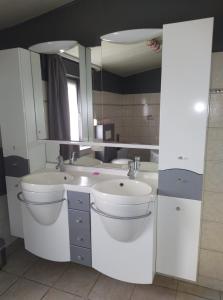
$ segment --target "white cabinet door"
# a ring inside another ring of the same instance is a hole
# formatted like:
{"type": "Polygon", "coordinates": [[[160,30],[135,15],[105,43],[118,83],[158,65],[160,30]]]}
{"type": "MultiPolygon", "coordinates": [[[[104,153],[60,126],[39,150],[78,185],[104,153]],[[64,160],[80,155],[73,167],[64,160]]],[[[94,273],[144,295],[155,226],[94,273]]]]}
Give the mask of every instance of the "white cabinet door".
{"type": "Polygon", "coordinates": [[[11,235],[17,237],[23,238],[23,227],[22,216],[21,205],[18,199],[17,198],[17,194],[22,191],[21,190],[20,182],[20,178],[6,176],[7,193],[8,205],[9,212],[10,228],[11,235]]]}
{"type": "Polygon", "coordinates": [[[204,160],[206,136],[206,130],[208,111],[208,106],[211,58],[212,46],[213,18],[203,19],[164,25],[163,30],[162,71],[161,94],[160,135],[159,169],[164,170],[174,168],[187,169],[202,174],[204,167],[204,160]]]}
{"type": "Polygon", "coordinates": [[[4,156],[15,155],[25,158],[28,156],[27,149],[26,127],[24,119],[24,110],[22,102],[23,93],[21,83],[20,74],[21,76],[20,63],[20,52],[18,48],[14,49],[0,51],[0,92],[1,90],[0,99],[0,123],[4,156]]]}
{"type": "Polygon", "coordinates": [[[156,272],[189,280],[196,281],[198,260],[200,226],[201,201],[163,196],[159,196],[158,201],[157,235],[157,253],[156,272]]]}

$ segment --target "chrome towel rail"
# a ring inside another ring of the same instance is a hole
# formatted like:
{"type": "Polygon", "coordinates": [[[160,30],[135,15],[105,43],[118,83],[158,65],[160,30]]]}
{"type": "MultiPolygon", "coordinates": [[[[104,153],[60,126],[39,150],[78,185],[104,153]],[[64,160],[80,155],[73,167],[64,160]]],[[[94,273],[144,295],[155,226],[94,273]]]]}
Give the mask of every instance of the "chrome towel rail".
{"type": "Polygon", "coordinates": [[[150,210],[148,213],[142,215],[136,216],[127,217],[117,216],[111,215],[106,213],[95,207],[95,203],[93,201],[91,204],[91,209],[96,213],[104,217],[111,218],[109,219],[125,220],[132,220],[145,218],[149,217],[152,213],[150,210]]]}
{"type": "Polygon", "coordinates": [[[65,201],[66,199],[64,198],[57,200],[46,202],[37,202],[23,199],[22,196],[23,193],[21,192],[20,191],[17,195],[17,199],[21,202],[25,204],[38,205],[47,205],[59,203],[65,201]]]}

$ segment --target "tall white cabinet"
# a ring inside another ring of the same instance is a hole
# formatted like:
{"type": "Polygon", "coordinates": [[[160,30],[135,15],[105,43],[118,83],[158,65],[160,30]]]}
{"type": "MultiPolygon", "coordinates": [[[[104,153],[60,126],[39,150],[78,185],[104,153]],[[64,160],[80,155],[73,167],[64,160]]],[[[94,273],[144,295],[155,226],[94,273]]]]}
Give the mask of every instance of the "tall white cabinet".
{"type": "Polygon", "coordinates": [[[204,19],[165,25],[163,29],[162,72],[161,95],[160,136],[159,169],[159,187],[157,233],[157,260],[156,269],[158,273],[195,281],[197,274],[201,207],[205,149],[208,112],[209,88],[212,46],[213,18],[204,19]]]}
{"type": "Polygon", "coordinates": [[[27,174],[45,166],[45,145],[37,143],[36,123],[35,118],[34,96],[30,52],[27,50],[19,48],[0,51],[0,124],[5,165],[7,192],[9,211],[11,235],[19,237],[23,237],[22,222],[20,204],[16,197],[20,189],[20,178],[27,174]]]}

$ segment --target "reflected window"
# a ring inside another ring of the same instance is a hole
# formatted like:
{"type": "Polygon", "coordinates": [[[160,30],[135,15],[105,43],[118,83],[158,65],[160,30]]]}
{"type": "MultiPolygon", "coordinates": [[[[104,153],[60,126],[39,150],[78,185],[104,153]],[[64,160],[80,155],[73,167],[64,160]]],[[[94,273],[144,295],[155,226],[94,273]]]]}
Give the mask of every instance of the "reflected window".
{"type": "Polygon", "coordinates": [[[70,134],[71,140],[78,141],[79,141],[79,121],[78,102],[78,86],[76,81],[71,79],[69,79],[67,80],[68,92],[69,109],[70,121],[70,134]]]}

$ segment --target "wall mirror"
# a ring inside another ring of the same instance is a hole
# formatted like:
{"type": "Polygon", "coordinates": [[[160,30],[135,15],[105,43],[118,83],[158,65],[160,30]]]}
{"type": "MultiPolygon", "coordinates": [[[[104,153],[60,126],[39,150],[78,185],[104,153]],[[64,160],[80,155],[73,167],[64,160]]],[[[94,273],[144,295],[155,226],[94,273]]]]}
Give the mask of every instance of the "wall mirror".
{"type": "Polygon", "coordinates": [[[128,169],[128,161],[134,160],[135,156],[140,156],[140,171],[150,171],[152,172],[157,171],[158,165],[158,150],[144,149],[133,148],[115,147],[97,146],[81,145],[61,145],[53,143],[47,143],[46,151],[47,163],[57,163],[57,157],[61,151],[65,146],[69,146],[73,151],[70,157],[65,157],[64,163],[67,165],[81,166],[90,167],[95,167],[100,168],[100,167],[120,169],[128,169]]]}
{"type": "Polygon", "coordinates": [[[37,128],[37,134],[39,139],[74,141],[88,141],[88,133],[86,93],[86,75],[85,48],[74,41],[55,41],[34,45],[29,48],[31,52],[32,70],[34,85],[35,104],[37,128]]]}
{"type": "Polygon", "coordinates": [[[127,166],[126,161],[140,155],[143,162],[157,161],[158,152],[153,150],[137,149],[141,146],[158,145],[159,129],[160,96],[161,76],[162,37],[162,29],[142,29],[138,30],[122,31],[102,36],[100,47],[86,48],[75,42],[64,46],[64,41],[45,43],[31,47],[32,74],[33,76],[37,131],[38,138],[46,140],[57,140],[59,143],[49,143],[51,151],[51,161],[55,162],[59,152],[68,163],[73,156],[76,164],[81,165],[90,164],[89,158],[83,158],[83,153],[90,152],[91,159],[95,159],[111,166],[115,166],[114,160],[119,163],[122,158],[121,165],[127,166]],[[98,144],[105,143],[109,146],[103,146],[100,151],[95,151],[91,144],[98,144]],[[61,74],[58,61],[62,67],[62,85],[60,76],[61,74]],[[61,141],[67,141],[66,146],[61,141]],[[73,145],[68,145],[70,141],[73,145]]]}
{"type": "Polygon", "coordinates": [[[93,105],[94,135],[94,141],[103,142],[113,142],[131,144],[159,145],[159,123],[160,101],[161,69],[162,43],[162,29],[141,29],[116,32],[101,37],[101,45],[91,49],[92,79],[92,101],[93,105]]]}

